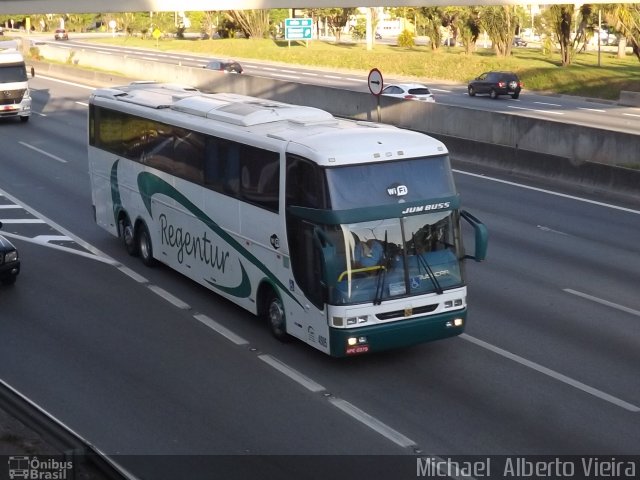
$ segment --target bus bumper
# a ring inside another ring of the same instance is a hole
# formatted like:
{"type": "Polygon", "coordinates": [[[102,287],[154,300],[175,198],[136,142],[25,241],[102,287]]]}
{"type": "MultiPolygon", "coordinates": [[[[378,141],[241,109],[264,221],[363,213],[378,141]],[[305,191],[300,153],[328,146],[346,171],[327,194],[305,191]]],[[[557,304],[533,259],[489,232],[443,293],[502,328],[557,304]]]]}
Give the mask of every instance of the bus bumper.
{"type": "Polygon", "coordinates": [[[467,308],[461,310],[435,315],[421,317],[364,327],[348,329],[342,329],[330,327],[330,355],[337,357],[343,357],[376,352],[397,348],[409,346],[459,335],[463,332],[466,324],[467,308]]]}

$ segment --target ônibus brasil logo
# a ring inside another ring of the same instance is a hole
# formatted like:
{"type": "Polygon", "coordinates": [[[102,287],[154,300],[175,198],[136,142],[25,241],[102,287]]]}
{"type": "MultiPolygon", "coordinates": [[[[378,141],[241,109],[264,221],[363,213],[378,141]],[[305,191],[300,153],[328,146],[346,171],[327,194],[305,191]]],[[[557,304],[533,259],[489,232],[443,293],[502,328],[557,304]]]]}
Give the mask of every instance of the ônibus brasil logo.
{"type": "Polygon", "coordinates": [[[64,480],[73,478],[73,461],[61,461],[51,457],[44,459],[40,459],[36,456],[31,457],[27,456],[9,456],[8,463],[9,477],[11,480],[16,479],[51,480],[64,480]]]}

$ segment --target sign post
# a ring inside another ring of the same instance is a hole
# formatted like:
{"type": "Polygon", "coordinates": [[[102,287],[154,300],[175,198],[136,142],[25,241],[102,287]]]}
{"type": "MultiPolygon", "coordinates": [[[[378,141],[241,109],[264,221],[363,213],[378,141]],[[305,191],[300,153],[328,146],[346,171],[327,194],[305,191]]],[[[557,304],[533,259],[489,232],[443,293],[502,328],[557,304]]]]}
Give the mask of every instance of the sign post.
{"type": "Polygon", "coordinates": [[[380,96],[383,89],[384,85],[382,74],[377,68],[373,68],[368,75],[368,86],[371,93],[376,96],[377,104],[377,119],[379,123],[381,121],[381,117],[380,96]]]}
{"type": "Polygon", "coordinates": [[[287,18],[285,21],[285,38],[289,43],[290,47],[290,40],[304,40],[306,43],[307,48],[308,46],[308,40],[312,39],[312,18],[287,18]]]}

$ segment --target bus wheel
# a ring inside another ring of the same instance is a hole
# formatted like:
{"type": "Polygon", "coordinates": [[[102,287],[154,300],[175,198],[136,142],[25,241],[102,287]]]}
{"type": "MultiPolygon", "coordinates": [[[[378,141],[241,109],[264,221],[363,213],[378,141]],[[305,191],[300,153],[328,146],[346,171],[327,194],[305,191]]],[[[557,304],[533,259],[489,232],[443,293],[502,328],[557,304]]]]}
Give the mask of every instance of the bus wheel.
{"type": "Polygon", "coordinates": [[[153,257],[153,251],[150,234],[145,224],[142,222],[138,228],[137,240],[137,244],[140,255],[142,261],[146,266],[151,267],[155,265],[155,260],[153,257]]]}
{"type": "Polygon", "coordinates": [[[128,254],[132,256],[137,256],[139,252],[138,249],[138,245],[136,241],[134,229],[127,215],[120,220],[120,233],[122,237],[124,242],[125,248],[128,254]]]}
{"type": "Polygon", "coordinates": [[[289,337],[286,330],[286,318],[284,308],[282,302],[278,296],[271,290],[268,295],[265,312],[266,319],[271,332],[274,337],[281,341],[286,341],[289,337]]]}

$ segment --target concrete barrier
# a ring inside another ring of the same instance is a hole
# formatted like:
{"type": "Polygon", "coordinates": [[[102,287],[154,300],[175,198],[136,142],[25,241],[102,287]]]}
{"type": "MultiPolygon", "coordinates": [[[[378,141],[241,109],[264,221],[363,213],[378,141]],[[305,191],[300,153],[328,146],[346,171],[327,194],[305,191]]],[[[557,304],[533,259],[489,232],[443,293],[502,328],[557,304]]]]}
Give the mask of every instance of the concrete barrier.
{"type": "Polygon", "coordinates": [[[620,93],[618,104],[622,106],[640,107],[640,92],[622,91],[620,93]]]}
{"type": "Polygon", "coordinates": [[[195,86],[203,91],[236,93],[324,109],[337,116],[377,122],[377,101],[380,101],[381,121],[445,139],[453,158],[471,158],[475,161],[503,166],[514,170],[540,173],[586,184],[595,187],[600,184],[609,189],[619,189],[640,197],[640,135],[476,109],[418,102],[411,102],[385,97],[378,98],[366,93],[245,75],[229,75],[200,68],[176,65],[98,53],[93,50],[67,49],[45,45],[40,49],[45,58],[70,63],[66,65],[51,65],[50,70],[73,69],[74,75],[101,84],[127,78],[162,81],[195,86]],[[120,73],[111,75],[99,72],[81,73],[80,67],[92,67],[120,73]],[[603,173],[603,166],[609,167],[608,173],[603,173]],[[482,158],[474,152],[483,152],[482,158]]]}

